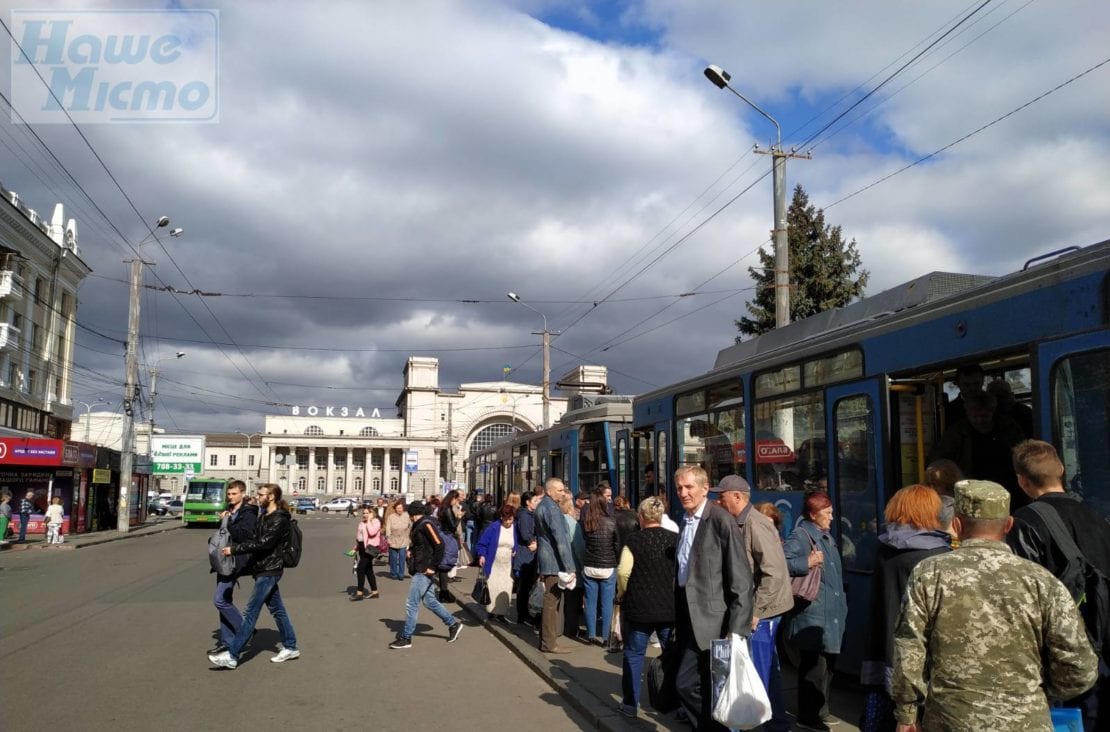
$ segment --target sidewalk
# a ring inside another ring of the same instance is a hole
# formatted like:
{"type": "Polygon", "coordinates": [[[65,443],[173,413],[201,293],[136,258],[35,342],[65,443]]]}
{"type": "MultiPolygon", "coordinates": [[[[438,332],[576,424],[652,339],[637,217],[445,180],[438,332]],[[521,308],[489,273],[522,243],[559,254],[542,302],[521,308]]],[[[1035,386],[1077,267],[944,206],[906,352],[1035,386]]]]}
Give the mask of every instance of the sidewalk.
{"type": "MultiPolygon", "coordinates": [[[[469,597],[478,572],[477,568],[459,569],[458,575],[463,581],[454,583],[451,588],[461,606],[474,621],[482,625],[600,730],[615,732],[660,730],[676,732],[690,730],[690,725],[675,719],[674,714],[660,715],[647,702],[646,680],[642,690],[639,718],[629,719],[620,714],[617,707],[621,699],[622,654],[608,654],[605,649],[563,638],[571,653],[551,657],[538,650],[538,635],[527,625],[507,625],[487,620],[485,609],[469,597]]],[[[863,693],[849,688],[842,688],[834,684],[830,706],[832,713],[843,722],[834,727],[835,732],[858,732],[858,728],[848,720],[857,720],[863,705],[863,693]]],[[[794,669],[784,663],[783,678],[788,711],[792,714],[796,711],[797,696],[794,669]]],[[[648,658],[659,655],[659,649],[649,646],[648,658]]]]}
{"type": "Polygon", "coordinates": [[[78,549],[110,542],[153,535],[183,528],[184,524],[179,517],[165,517],[151,517],[144,525],[131,527],[125,534],[115,530],[110,530],[81,534],[71,534],[65,535],[63,544],[57,547],[47,546],[44,534],[28,535],[26,543],[20,544],[10,541],[0,544],[0,550],[17,552],[31,550],[49,550],[53,551],[78,549]]]}

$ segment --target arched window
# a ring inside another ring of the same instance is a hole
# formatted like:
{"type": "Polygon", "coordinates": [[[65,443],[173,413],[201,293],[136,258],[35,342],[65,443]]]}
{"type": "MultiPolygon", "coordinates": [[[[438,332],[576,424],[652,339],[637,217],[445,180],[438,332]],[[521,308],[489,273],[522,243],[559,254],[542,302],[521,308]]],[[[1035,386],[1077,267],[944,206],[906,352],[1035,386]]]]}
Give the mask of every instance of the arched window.
{"type": "Polygon", "coordinates": [[[399,483],[398,478],[394,477],[390,479],[390,490],[394,492],[398,491],[399,483]]]}
{"type": "Polygon", "coordinates": [[[366,426],[361,429],[359,433],[359,437],[378,437],[379,433],[375,427],[371,426],[366,426]]]}
{"type": "Polygon", "coordinates": [[[344,477],[336,477],[335,482],[335,488],[336,492],[342,492],[344,488],[344,477]]]}
{"type": "Polygon", "coordinates": [[[304,434],[307,436],[323,436],[324,434],[323,429],[316,425],[311,425],[304,430],[304,434]]]}
{"type": "Polygon", "coordinates": [[[477,433],[473,440],[469,449],[470,454],[485,450],[498,440],[513,433],[513,428],[511,424],[505,423],[496,423],[487,426],[477,433]]]}
{"type": "Polygon", "coordinates": [[[303,477],[298,478],[297,485],[299,491],[305,491],[307,488],[307,478],[303,477]]]}
{"type": "Polygon", "coordinates": [[[354,490],[361,493],[363,491],[363,487],[364,483],[362,477],[355,477],[353,483],[354,481],[354,490]]]}
{"type": "Polygon", "coordinates": [[[316,488],[317,492],[323,492],[325,489],[325,478],[320,476],[317,480],[317,484],[316,488]]]}
{"type": "Polygon", "coordinates": [[[378,476],[373,479],[373,489],[376,493],[381,491],[381,480],[378,476]]]}

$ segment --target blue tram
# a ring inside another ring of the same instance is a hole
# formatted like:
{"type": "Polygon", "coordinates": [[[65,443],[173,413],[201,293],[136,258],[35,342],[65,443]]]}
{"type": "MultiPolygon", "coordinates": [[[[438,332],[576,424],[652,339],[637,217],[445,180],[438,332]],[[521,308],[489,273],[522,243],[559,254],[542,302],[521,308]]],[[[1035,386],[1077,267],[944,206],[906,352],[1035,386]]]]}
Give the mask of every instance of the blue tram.
{"type": "Polygon", "coordinates": [[[1033,410],[1032,436],[1054,443],[1066,465],[1068,485],[1105,516],[1110,512],[1110,247],[1110,240],[1084,249],[1074,248],[1029,261],[1022,271],[997,278],[934,272],[835,311],[826,312],[721,350],[712,371],[635,398],[633,428],[618,435],[622,461],[630,466],[632,497],[665,490],[673,515],[681,512],[674,491],[674,470],[693,463],[705,467],[714,486],[726,474],[743,474],[753,487],[753,502],[772,501],[786,517],[785,532],[796,524],[805,490],[827,488],[838,520],[833,524],[844,563],[850,610],[844,663],[857,668],[867,626],[871,575],[885,503],[898,488],[922,481],[929,453],[945,431],[945,406],[956,393],[951,382],[958,366],[975,362],[983,368],[987,380],[1004,379],[1020,404],[1033,410]],[[657,485],[646,485],[644,466],[654,466],[657,485]]]}
{"type": "Polygon", "coordinates": [[[605,480],[616,491],[628,481],[627,462],[620,462],[616,434],[628,430],[632,420],[632,398],[625,396],[597,395],[577,395],[570,398],[568,411],[551,428],[507,436],[485,449],[469,455],[466,462],[467,488],[494,495],[499,505],[510,492],[523,492],[551,477],[561,478],[575,496],[579,491],[592,489],[605,480]]]}

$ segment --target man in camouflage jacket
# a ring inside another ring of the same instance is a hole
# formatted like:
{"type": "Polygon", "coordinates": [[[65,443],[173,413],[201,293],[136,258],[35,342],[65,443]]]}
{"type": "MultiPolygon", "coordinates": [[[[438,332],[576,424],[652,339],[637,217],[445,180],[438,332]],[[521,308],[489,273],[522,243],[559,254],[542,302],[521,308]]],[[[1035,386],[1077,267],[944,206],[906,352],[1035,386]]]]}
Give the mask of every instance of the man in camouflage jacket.
{"type": "Polygon", "coordinates": [[[994,482],[969,480],[956,483],[956,529],[962,539],[958,550],[922,560],[912,572],[895,636],[894,671],[892,689],[898,732],[975,730],[1052,731],[1047,697],[1069,700],[1090,688],[1097,679],[1097,662],[1074,603],[1064,586],[1043,567],[1015,556],[1002,539],[1011,526],[1008,491],[994,482]]]}

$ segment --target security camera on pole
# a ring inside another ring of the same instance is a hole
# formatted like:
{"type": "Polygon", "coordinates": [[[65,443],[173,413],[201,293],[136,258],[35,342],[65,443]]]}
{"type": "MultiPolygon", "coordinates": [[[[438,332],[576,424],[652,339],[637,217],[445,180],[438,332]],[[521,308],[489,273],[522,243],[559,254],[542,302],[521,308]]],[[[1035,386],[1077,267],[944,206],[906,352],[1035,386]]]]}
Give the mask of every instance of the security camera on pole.
{"type": "Polygon", "coordinates": [[[793,148],[789,152],[783,151],[781,144],[781,129],[779,124],[774,118],[729,85],[731,77],[729,73],[716,65],[710,65],[704,71],[705,76],[719,88],[726,88],[774,124],[776,129],[776,143],[769,151],[760,149],[756,144],[754,151],[760,154],[770,154],[773,160],[774,226],[773,234],[775,255],[775,322],[776,328],[790,324],[790,271],[785,198],[785,162],[787,158],[811,159],[811,153],[799,154],[793,148]]]}
{"type": "MultiPolygon", "coordinates": [[[[136,259],[130,260],[131,270],[128,333],[125,364],[125,379],[123,405],[123,429],[121,449],[119,492],[117,508],[117,530],[127,534],[130,524],[129,498],[132,484],[135,443],[134,421],[136,401],[136,387],[138,372],[138,339],[140,316],[140,293],[144,261],[141,254],[141,247],[152,239],[157,239],[156,235],[152,229],[150,235],[142,240],[136,248],[136,259]]],[[[169,217],[163,216],[156,221],[156,228],[166,228],[170,222],[169,217]]],[[[179,228],[169,231],[171,236],[179,236],[183,230],[179,228]]]]}

